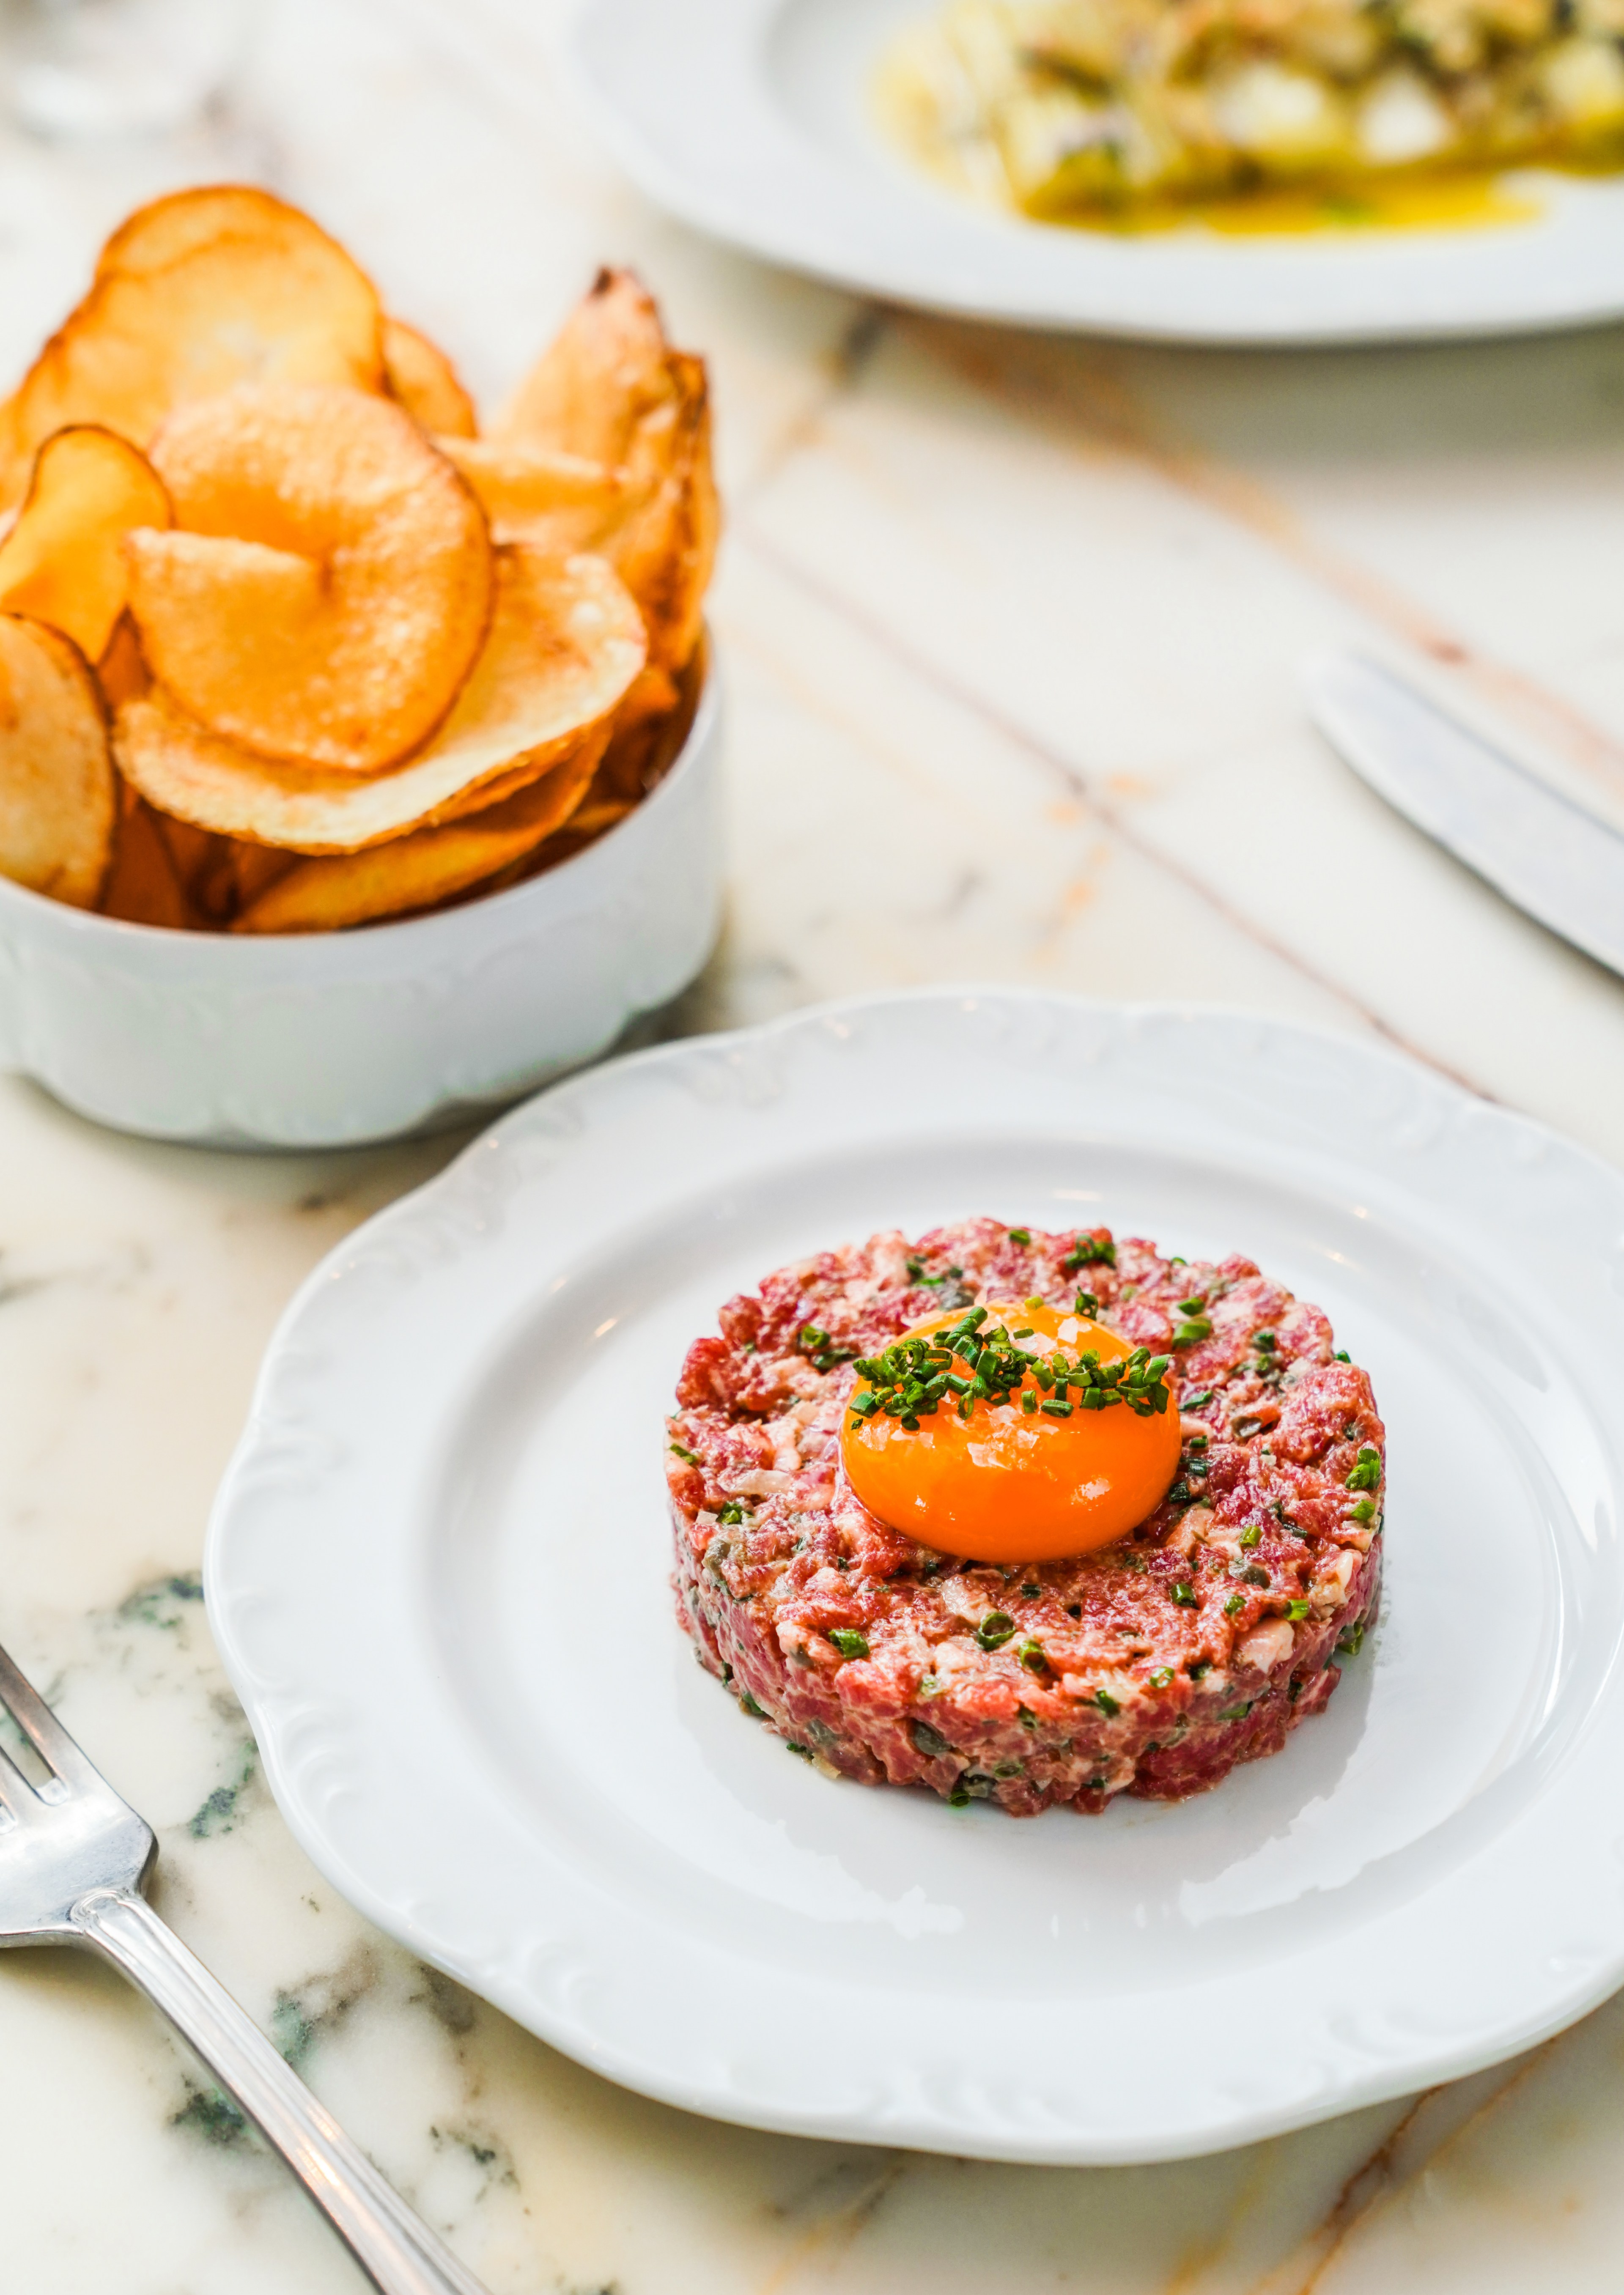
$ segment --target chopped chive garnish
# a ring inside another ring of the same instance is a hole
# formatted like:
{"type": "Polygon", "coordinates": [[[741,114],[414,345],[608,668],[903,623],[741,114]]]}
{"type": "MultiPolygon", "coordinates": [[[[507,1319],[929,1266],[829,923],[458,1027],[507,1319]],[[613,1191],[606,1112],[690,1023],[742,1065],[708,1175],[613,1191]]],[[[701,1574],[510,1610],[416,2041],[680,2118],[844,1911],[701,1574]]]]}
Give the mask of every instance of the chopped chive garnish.
{"type": "Polygon", "coordinates": [[[1346,1479],[1346,1488],[1356,1491],[1369,1491],[1378,1486],[1382,1472],[1382,1461],[1380,1452],[1372,1445],[1360,1445],[1356,1465],[1346,1479]]]}
{"type": "Polygon", "coordinates": [[[1153,1670],[1147,1678],[1148,1686],[1159,1689],[1171,1686],[1175,1677],[1171,1667],[1163,1665],[1153,1670]]]}
{"type": "Polygon", "coordinates": [[[1359,1621],[1345,1629],[1339,1637],[1336,1646],[1337,1650],[1352,1657],[1359,1655],[1365,1636],[1365,1628],[1363,1622],[1359,1621]]]}
{"type": "Polygon", "coordinates": [[[1089,1319],[1097,1319],[1099,1311],[1099,1302],[1096,1295],[1087,1290],[1079,1290],[1076,1295],[1074,1311],[1078,1316],[1089,1319]]]}
{"type": "Polygon", "coordinates": [[[1016,1654],[1024,1667],[1034,1672],[1041,1672],[1048,1670],[1048,1662],[1041,1645],[1036,1638],[1027,1636],[1017,1646],[1016,1654]]]}
{"type": "Polygon", "coordinates": [[[741,1525],[745,1518],[744,1508],[738,1500],[729,1500],[720,1507],[717,1517],[720,1523],[729,1526],[741,1525]]]}
{"type": "Polygon", "coordinates": [[[1367,1524],[1375,1519],[1376,1510],[1374,1501],[1367,1498],[1363,1498],[1351,1511],[1348,1519],[1362,1526],[1367,1524]]]}
{"type": "Polygon", "coordinates": [[[1010,1639],[1016,1629],[1015,1621],[1006,1613],[994,1610],[983,1616],[976,1628],[975,1638],[983,1649],[990,1652],[1000,1647],[1010,1639]]]}
{"type": "Polygon", "coordinates": [[[1203,1407],[1214,1399],[1214,1390],[1209,1387],[1183,1399],[1180,1408],[1184,1410],[1194,1410],[1203,1407]]]}
{"type": "Polygon", "coordinates": [[[796,1341],[796,1348],[811,1359],[815,1368],[826,1373],[841,1363],[854,1360],[856,1350],[841,1346],[833,1342],[828,1333],[811,1322],[801,1327],[796,1341]]]}
{"type": "Polygon", "coordinates": [[[1035,1415],[1038,1408],[1037,1392],[1029,1387],[1022,1391],[1022,1409],[1027,1415],[1035,1415]]]}
{"type": "Polygon", "coordinates": [[[829,1631],[828,1639],[844,1658],[853,1661],[866,1658],[869,1655],[869,1646],[864,1635],[857,1629],[846,1628],[835,1628],[829,1631]]]}
{"type": "Polygon", "coordinates": [[[1096,1691],[1093,1702],[1107,1717],[1114,1718],[1121,1712],[1120,1702],[1104,1688],[1096,1691]]]}
{"type": "Polygon", "coordinates": [[[698,1455],[679,1442],[672,1441],[669,1447],[672,1451],[691,1465],[698,1466],[701,1463],[698,1455]]]}
{"type": "Polygon", "coordinates": [[[1241,1533],[1238,1542],[1243,1548],[1255,1548],[1261,1541],[1261,1526],[1253,1524],[1249,1526],[1241,1533]]]}
{"type": "Polygon", "coordinates": [[[1179,1580],[1173,1587],[1171,1598],[1176,1605],[1189,1608],[1199,1607],[1198,1599],[1189,1580],[1179,1580]]]}
{"type": "Polygon", "coordinates": [[[747,1690],[739,1695],[739,1703],[742,1710],[752,1718],[765,1720],[769,1718],[765,1711],[747,1690]]]}
{"type": "Polygon", "coordinates": [[[819,1369],[829,1369],[837,1361],[853,1358],[862,1387],[850,1403],[855,1420],[882,1411],[911,1432],[951,1394],[959,1399],[959,1419],[968,1421],[971,1396],[1002,1405],[1019,1400],[1027,1416],[1040,1407],[1057,1417],[1072,1415],[1065,1390],[1073,1388],[1090,1409],[1124,1402],[1138,1417],[1164,1414],[1168,1407],[1167,1376],[1172,1358],[1138,1346],[1125,1359],[1101,1365],[1098,1350],[1085,1350],[1075,1363],[1061,1351],[1044,1360],[1016,1343],[1037,1335],[1029,1326],[1012,1332],[988,1320],[989,1310],[978,1307],[945,1333],[898,1338],[877,1354],[850,1358],[815,1327],[806,1327],[807,1343],[820,1348],[812,1359],[819,1369]],[[1029,1401],[1025,1384],[1029,1378],[1055,1397],[1052,1405],[1029,1401]],[[950,1367],[957,1361],[968,1368],[968,1378],[950,1367]]]}
{"type": "Polygon", "coordinates": [[[1114,1267],[1116,1263],[1115,1245],[1108,1233],[1102,1236],[1079,1232],[1075,1238],[1073,1250],[1061,1263],[1063,1272],[1070,1274],[1085,1265],[1104,1264],[1114,1267]]]}
{"type": "Polygon", "coordinates": [[[1197,1344],[1212,1336],[1212,1326],[1210,1319],[1204,1315],[1190,1317],[1176,1325],[1171,1336],[1171,1345],[1179,1348],[1197,1344]]]}
{"type": "Polygon", "coordinates": [[[1176,1303],[1177,1311],[1182,1315],[1194,1317],[1201,1314],[1207,1303],[1205,1294],[1196,1293],[1176,1303]]]}
{"type": "Polygon", "coordinates": [[[1293,1622],[1299,1622],[1307,1618],[1310,1613],[1310,1603],[1305,1599],[1298,1598],[1289,1602],[1285,1614],[1288,1620],[1293,1622]]]}
{"type": "Polygon", "coordinates": [[[1252,1709],[1252,1701],[1229,1706],[1220,1710],[1216,1718],[1221,1721],[1232,1721],[1245,1719],[1252,1709]]]}
{"type": "Polygon", "coordinates": [[[1335,1350],[1334,1359],[1345,1364],[1351,1364],[1351,1359],[1347,1350],[1335,1350]]]}
{"type": "Polygon", "coordinates": [[[1186,1669],[1188,1678],[1193,1682],[1199,1682],[1211,1669],[1212,1661],[1203,1659],[1191,1662],[1186,1669]]]}
{"type": "Polygon", "coordinates": [[[1277,1346],[1277,1335],[1270,1330],[1263,1330],[1253,1335],[1253,1344],[1255,1350],[1262,1353],[1272,1353],[1277,1346]]]}
{"type": "Polygon", "coordinates": [[[1225,1615],[1232,1616],[1239,1613],[1244,1606],[1244,1598],[1240,1594],[1236,1593],[1230,1596],[1226,1601],[1223,1606],[1225,1615]]]}
{"type": "Polygon", "coordinates": [[[1048,1303],[1041,1297],[1034,1295],[1025,1300],[1024,1306],[1028,1311],[1034,1311],[1042,1310],[1048,1303]]]}
{"type": "Polygon", "coordinates": [[[1024,1228],[1017,1228],[1008,1230],[1008,1240],[1022,1247],[1029,1246],[1032,1240],[1031,1231],[1024,1228]]]}

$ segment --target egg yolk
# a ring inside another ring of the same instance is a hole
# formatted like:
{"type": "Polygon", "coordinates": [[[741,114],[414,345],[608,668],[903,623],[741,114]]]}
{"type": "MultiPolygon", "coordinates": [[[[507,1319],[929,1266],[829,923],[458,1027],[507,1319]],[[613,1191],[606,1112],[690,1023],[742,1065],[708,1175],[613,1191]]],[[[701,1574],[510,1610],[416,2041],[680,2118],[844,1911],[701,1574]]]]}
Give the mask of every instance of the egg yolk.
{"type": "Polygon", "coordinates": [[[1048,1559],[1095,1550],[1123,1536],[1155,1509],[1174,1480],[1181,1446],[1178,1411],[1164,1386],[1159,1410],[1147,1375],[1165,1373],[1166,1358],[1149,1362],[1114,1332],[1084,1317],[1037,1304],[988,1307],[976,1334],[967,1334],[964,1316],[938,1315],[911,1327],[897,1351],[861,1367],[840,1436],[845,1470],[858,1498],[879,1520],[930,1547],[964,1558],[992,1562],[1048,1559]],[[1068,1375],[1089,1352],[1109,1384],[1111,1365],[1126,1397],[1096,1408],[1083,1402],[1087,1372],[1062,1385],[1052,1374],[1063,1366],[1068,1375]],[[992,1393],[958,1393],[957,1385],[972,1378],[988,1338],[1002,1330],[990,1361],[1006,1359],[1002,1379],[992,1370],[992,1393]],[[1009,1344],[1044,1366],[1048,1384],[1029,1373],[1006,1390],[1009,1344]],[[926,1394],[913,1409],[894,1416],[906,1392],[894,1376],[905,1361],[926,1394]],[[926,1355],[907,1344],[951,1332],[953,1338],[926,1355]]]}

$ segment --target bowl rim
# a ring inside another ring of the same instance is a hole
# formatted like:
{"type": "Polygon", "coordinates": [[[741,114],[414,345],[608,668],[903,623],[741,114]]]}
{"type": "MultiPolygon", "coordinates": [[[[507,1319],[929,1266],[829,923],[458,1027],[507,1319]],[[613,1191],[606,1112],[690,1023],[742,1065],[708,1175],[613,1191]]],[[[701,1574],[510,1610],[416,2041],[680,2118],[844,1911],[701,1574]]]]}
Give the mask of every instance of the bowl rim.
{"type": "Polygon", "coordinates": [[[702,641],[704,658],[702,684],[691,723],[678,755],[653,789],[622,820],[575,854],[524,882],[420,916],[347,927],[273,935],[250,935],[187,930],[108,917],[98,911],[74,907],[0,874],[0,935],[12,921],[31,935],[55,934],[83,950],[110,958],[117,951],[201,958],[205,951],[219,951],[222,963],[246,968],[299,951],[347,948],[354,951],[405,951],[415,939],[425,946],[468,927],[470,918],[485,919],[551,896],[562,902],[612,847],[630,841],[641,823],[667,807],[713,740],[722,705],[714,641],[707,624],[702,641]]]}

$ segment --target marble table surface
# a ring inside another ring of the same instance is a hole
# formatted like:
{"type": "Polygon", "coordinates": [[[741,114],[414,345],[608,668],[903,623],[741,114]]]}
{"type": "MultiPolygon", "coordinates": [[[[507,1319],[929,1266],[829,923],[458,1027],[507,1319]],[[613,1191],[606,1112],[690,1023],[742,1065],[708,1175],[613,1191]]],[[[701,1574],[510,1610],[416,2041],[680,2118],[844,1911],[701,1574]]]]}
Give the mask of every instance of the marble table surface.
{"type": "MultiPolygon", "coordinates": [[[[250,172],[312,208],[368,263],[396,308],[444,339],[487,402],[515,377],[602,258],[636,263],[714,373],[730,526],[714,612],[731,687],[731,912],[718,955],[667,1026],[722,1025],[877,984],[976,979],[1241,1005],[1384,1040],[1624,1159],[1624,985],[1521,918],[1392,817],[1335,761],[1304,720],[1295,666],[1311,647],[1359,637],[1429,671],[1599,807],[1624,815],[1624,331],[1493,345],[1253,355],[997,334],[862,305],[708,245],[651,211],[615,174],[563,89],[553,0],[264,0],[239,86],[207,123],[164,146],[58,151],[0,134],[0,362],[13,369],[75,295],[99,237],[135,198],[178,180],[250,172]]],[[[1612,2289],[1624,2229],[1624,2011],[1616,2001],[1530,2055],[1462,2083],[1220,2158],[1130,2171],[1025,2169],[785,2139],[714,2126],[620,2092],[561,2058],[370,1930],[307,1866],[282,1825],[210,1642],[197,1578],[206,1515],[274,1318],[305,1272],[361,1219],[442,1165],[459,1140],[328,1156],[225,1156],[102,1133],[13,1079],[0,1083],[0,1633],[162,1838],[159,1906],[495,2295],[943,2295],[1070,2288],[1096,2295],[1391,2295],[1612,2289]]],[[[93,1964],[42,1953],[0,1964],[0,2285],[7,2295],[339,2295],[362,2283],[273,2161],[220,2115],[193,2066],[140,2001],[93,1964]]]]}

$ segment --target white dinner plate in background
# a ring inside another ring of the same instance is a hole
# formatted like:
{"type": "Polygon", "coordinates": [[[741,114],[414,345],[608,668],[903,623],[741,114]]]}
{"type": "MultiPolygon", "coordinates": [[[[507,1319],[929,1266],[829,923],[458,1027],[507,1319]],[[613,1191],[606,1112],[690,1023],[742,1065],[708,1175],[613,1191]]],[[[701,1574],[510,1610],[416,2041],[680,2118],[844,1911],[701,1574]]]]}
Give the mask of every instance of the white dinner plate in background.
{"type": "Polygon", "coordinates": [[[330,1881],[381,1927],[573,2056],[632,2087],[718,2118],[810,2135],[1041,2162],[1156,2160],[1242,2143],[1472,2070],[1549,2035],[1624,1982],[1624,1698],[1619,1493],[1624,1475],[1624,1178],[1571,1145],[1374,1046],[1242,1016],[998,992],[933,992],[851,1002],[614,1062],[545,1092],[339,1248],[301,1290],[275,1337],[211,1527],[206,1579],[212,1622],[288,1822],[330,1881]],[[1241,1251],[1331,1314],[1340,1343],[1369,1368],[1390,1435],[1384,1613],[1324,1713],[1203,1797],[1032,1818],[828,1778],[796,1759],[698,1667],[673,1613],[662,1425],[683,1352],[731,1293],[823,1244],[983,1213],[1049,1228],[1104,1222],[1192,1257],[1241,1251]]]}
{"type": "Polygon", "coordinates": [[[1235,239],[1200,227],[1127,238],[989,212],[937,186],[890,149],[871,118],[868,93],[876,60],[901,25],[932,13],[940,0],[585,0],[572,30],[575,75],[621,164],[648,194],[691,225],[769,259],[877,297],[988,320],[1142,337],[1230,343],[1312,343],[1535,331],[1601,321],[1624,314],[1624,181],[1546,175],[1534,179],[1543,210],[1536,220],[1473,229],[1414,229],[1235,239]]]}

